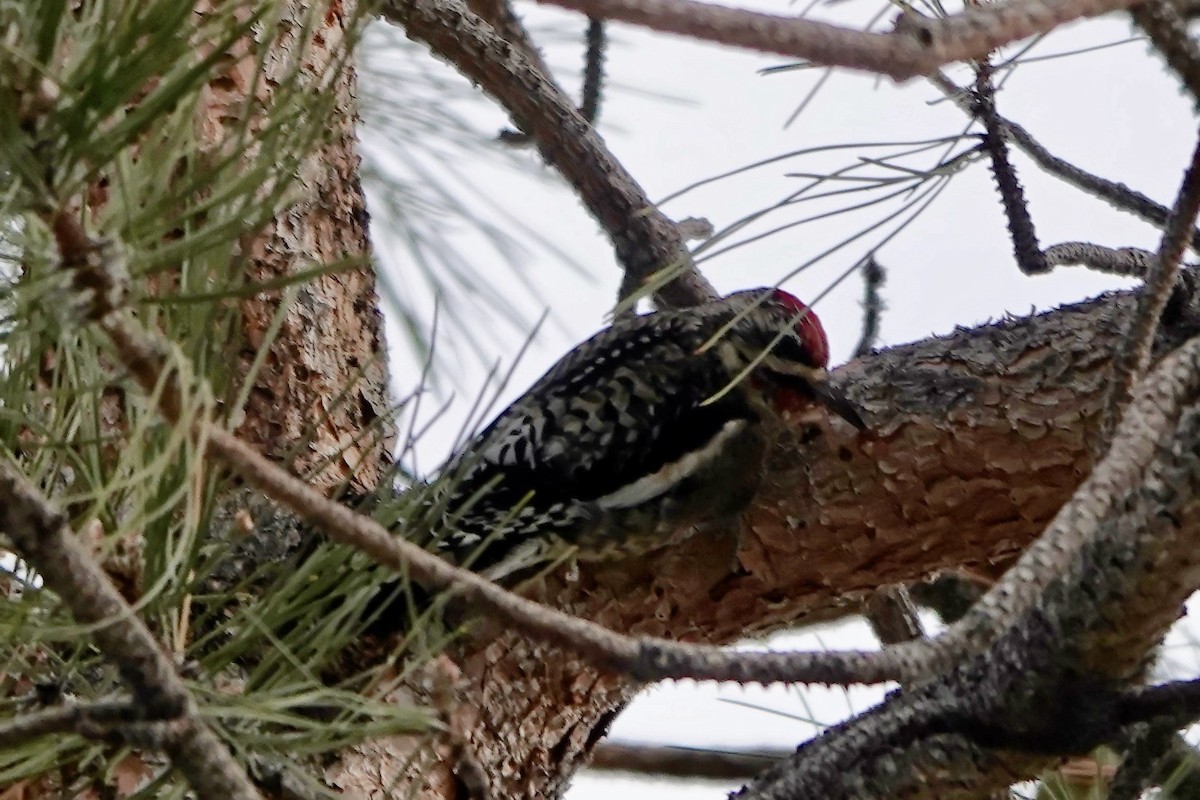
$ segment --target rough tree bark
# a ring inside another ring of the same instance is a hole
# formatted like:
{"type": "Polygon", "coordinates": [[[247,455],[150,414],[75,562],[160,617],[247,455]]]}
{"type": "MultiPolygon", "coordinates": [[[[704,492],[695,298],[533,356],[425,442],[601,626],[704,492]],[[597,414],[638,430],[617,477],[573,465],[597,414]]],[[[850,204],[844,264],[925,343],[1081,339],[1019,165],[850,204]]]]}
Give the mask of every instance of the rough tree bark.
{"type": "MultiPolygon", "coordinates": [[[[301,285],[255,378],[238,434],[273,458],[287,460],[324,490],[347,484],[360,492],[374,490],[391,458],[390,436],[362,433],[387,413],[387,376],[381,320],[370,258],[365,201],[358,173],[360,161],[356,145],[355,71],[351,65],[331,71],[331,65],[345,56],[347,23],[358,13],[355,1],[331,3],[315,31],[306,31],[307,5],[294,1],[283,6],[270,43],[243,40],[233,47],[225,69],[209,83],[204,105],[198,110],[197,130],[205,147],[217,150],[236,146],[249,94],[261,122],[277,88],[295,68],[296,58],[315,84],[332,74],[333,109],[327,142],[314,150],[299,168],[289,210],[242,244],[247,282],[266,282],[310,268],[348,260],[361,262],[359,267],[321,276],[301,285]],[[266,48],[263,74],[255,81],[259,51],[266,48]],[[296,442],[306,442],[304,450],[293,452],[296,442]]],[[[243,381],[267,337],[280,305],[281,292],[263,292],[241,303],[243,337],[236,358],[243,381]]]]}

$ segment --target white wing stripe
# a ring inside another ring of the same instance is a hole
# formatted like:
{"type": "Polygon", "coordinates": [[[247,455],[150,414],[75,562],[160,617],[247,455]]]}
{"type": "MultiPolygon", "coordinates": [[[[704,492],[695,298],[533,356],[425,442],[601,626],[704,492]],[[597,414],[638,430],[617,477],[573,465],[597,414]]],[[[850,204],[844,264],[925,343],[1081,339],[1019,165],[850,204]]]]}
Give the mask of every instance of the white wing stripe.
{"type": "Polygon", "coordinates": [[[628,508],[639,505],[662,495],[694,472],[700,467],[715,458],[730,438],[737,434],[746,426],[747,422],[740,419],[729,421],[700,449],[687,453],[677,461],[664,465],[661,469],[596,500],[596,504],[603,509],[628,508]]]}

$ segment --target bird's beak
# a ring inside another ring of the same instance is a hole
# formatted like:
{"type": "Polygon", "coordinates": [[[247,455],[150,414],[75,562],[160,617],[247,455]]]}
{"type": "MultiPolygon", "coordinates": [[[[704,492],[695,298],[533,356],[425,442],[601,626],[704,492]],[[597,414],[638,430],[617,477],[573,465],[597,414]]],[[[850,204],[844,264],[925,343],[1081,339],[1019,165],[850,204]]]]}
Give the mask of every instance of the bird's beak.
{"type": "Polygon", "coordinates": [[[866,430],[867,426],[858,409],[840,390],[830,385],[827,371],[821,370],[819,374],[809,381],[814,400],[821,404],[859,430],[866,430]]]}
{"type": "Polygon", "coordinates": [[[823,368],[804,365],[768,357],[764,362],[765,371],[775,381],[808,400],[819,404],[840,417],[859,430],[866,430],[867,426],[858,409],[845,395],[842,391],[831,385],[829,372],[823,368]]]}

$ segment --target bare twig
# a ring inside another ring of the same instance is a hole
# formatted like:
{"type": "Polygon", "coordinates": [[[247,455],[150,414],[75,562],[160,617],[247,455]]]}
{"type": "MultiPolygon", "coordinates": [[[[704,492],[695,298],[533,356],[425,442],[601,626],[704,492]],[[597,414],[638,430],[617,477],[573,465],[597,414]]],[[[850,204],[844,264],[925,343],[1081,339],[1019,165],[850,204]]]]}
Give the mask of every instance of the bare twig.
{"type": "Polygon", "coordinates": [[[1027,275],[1043,274],[1049,271],[1050,267],[1040,249],[1034,223],[1029,211],[1026,196],[1009,157],[1006,136],[996,109],[991,64],[985,59],[977,64],[974,111],[986,130],[983,145],[989,156],[992,171],[1002,203],[1015,259],[1020,270],[1027,275]]]}
{"type": "Polygon", "coordinates": [[[905,586],[900,583],[877,588],[868,598],[864,610],[864,615],[881,644],[885,646],[920,639],[925,635],[916,608],[905,586]]]}
{"type": "Polygon", "coordinates": [[[1132,6],[1129,11],[1135,23],[1146,32],[1151,41],[1170,67],[1176,72],[1196,103],[1200,103],[1200,49],[1188,31],[1187,22],[1172,3],[1165,0],[1150,0],[1132,6]]]}
{"type": "Polygon", "coordinates": [[[1081,265],[1103,272],[1129,277],[1144,278],[1149,272],[1155,256],[1152,252],[1136,248],[1112,248],[1085,242],[1064,242],[1047,247],[1043,252],[1048,264],[1052,266],[1081,265]]]}
{"type": "Polygon", "coordinates": [[[47,587],[58,594],[79,622],[93,626],[92,634],[100,650],[116,664],[124,681],[130,686],[146,720],[179,718],[173,733],[160,744],[199,796],[251,800],[260,796],[242,768],[208,726],[197,715],[195,703],[171,661],[138,616],[122,598],[67,525],[66,519],[10,464],[0,460],[0,529],[7,534],[22,557],[37,567],[47,587]]]}
{"type": "Polygon", "coordinates": [[[945,64],[979,58],[997,48],[1055,28],[1066,22],[1128,8],[1138,0],[1027,0],[986,5],[972,5],[963,12],[938,19],[905,16],[894,33],[874,33],[793,17],[784,17],[712,5],[691,0],[541,0],[545,3],[579,11],[591,17],[620,20],[657,30],[728,45],[804,59],[823,66],[838,66],[877,73],[901,81],[930,73],[945,64]]]}
{"type": "Polygon", "coordinates": [[[595,746],[589,768],[595,770],[633,773],[656,776],[691,779],[734,780],[752,777],[774,762],[791,754],[794,749],[741,752],[649,745],[641,745],[604,741],[595,746]]]}
{"type": "Polygon", "coordinates": [[[0,722],[0,746],[9,746],[26,742],[30,739],[53,734],[72,733],[86,738],[127,741],[122,729],[143,725],[147,722],[145,706],[129,700],[114,700],[61,706],[31,712],[0,722]]]}
{"type": "Polygon", "coordinates": [[[668,307],[687,307],[716,298],[716,291],[695,269],[689,253],[673,223],[654,206],[634,179],[609,152],[603,141],[570,100],[525,57],[459,0],[387,0],[382,7],[383,17],[403,26],[410,38],[424,42],[500,102],[520,129],[533,137],[544,159],[561,172],[608,234],[630,285],[641,286],[661,271],[669,270],[670,281],[655,289],[656,300],[668,307]]]}
{"type": "Polygon", "coordinates": [[[863,317],[862,333],[853,353],[854,357],[859,357],[869,353],[878,339],[880,320],[884,306],[881,290],[886,281],[886,271],[877,259],[876,255],[873,251],[866,258],[860,271],[864,282],[863,317]]]}
{"type": "Polygon", "coordinates": [[[593,126],[597,125],[603,92],[605,50],[607,45],[607,38],[604,20],[589,18],[585,37],[586,43],[584,77],[579,108],[581,115],[593,126]]]}
{"type": "MultiPolygon", "coordinates": [[[[598,123],[603,88],[605,51],[607,43],[604,20],[589,19],[585,34],[585,54],[584,73],[579,112],[586,121],[594,126],[598,123]]],[[[531,136],[511,129],[502,131],[499,138],[506,143],[518,145],[530,144],[534,141],[531,136]]],[[[480,2],[468,3],[472,9],[496,28],[501,35],[505,35],[505,30],[499,27],[487,13],[483,13],[479,7],[487,4],[480,2]]],[[[528,36],[506,2],[496,0],[508,10],[508,19],[515,20],[523,37],[528,41],[528,36]]],[[[547,66],[540,59],[540,53],[534,50],[539,58],[530,60],[542,70],[542,74],[553,81],[547,66]]]]}
{"type": "MultiPolygon", "coordinates": [[[[588,27],[584,35],[583,69],[583,88],[580,94],[580,114],[594,127],[600,120],[600,101],[604,91],[604,55],[608,42],[603,19],[588,19],[588,27]]],[[[525,133],[510,130],[500,132],[500,140],[506,143],[519,145],[532,143],[534,138],[525,133]]],[[[504,31],[498,27],[485,13],[480,13],[478,1],[469,6],[503,35],[504,31]]],[[[541,64],[540,59],[534,62],[546,77],[552,79],[549,69],[545,64],[541,64]]],[[[526,35],[522,26],[522,35],[526,35]]]]}
{"type": "MultiPolygon", "coordinates": [[[[1085,171],[1051,153],[1035,139],[1026,129],[1014,122],[997,115],[1004,135],[1044,171],[1122,211],[1129,213],[1161,229],[1165,226],[1171,210],[1122,183],[1108,180],[1085,171]]],[[[930,82],[967,114],[974,114],[972,97],[970,93],[955,84],[939,71],[928,76],[930,82]]],[[[1193,230],[1191,240],[1193,248],[1200,248],[1200,230],[1193,230]]]]}
{"type": "Polygon", "coordinates": [[[1098,448],[1103,448],[1128,402],[1136,382],[1145,371],[1150,359],[1153,336],[1158,327],[1160,318],[1175,285],[1183,253],[1187,247],[1200,206],[1200,140],[1198,140],[1160,244],[1160,248],[1147,274],[1145,284],[1138,297],[1138,306],[1131,327],[1114,357],[1112,370],[1113,384],[1106,403],[1098,448]]]}

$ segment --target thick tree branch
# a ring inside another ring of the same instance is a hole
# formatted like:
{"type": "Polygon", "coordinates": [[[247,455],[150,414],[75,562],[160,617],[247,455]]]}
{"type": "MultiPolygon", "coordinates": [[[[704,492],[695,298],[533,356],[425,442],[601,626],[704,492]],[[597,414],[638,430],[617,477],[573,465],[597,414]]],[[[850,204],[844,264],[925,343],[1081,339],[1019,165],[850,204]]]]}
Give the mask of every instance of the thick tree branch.
{"type": "Polygon", "coordinates": [[[1128,8],[1138,0],[1017,0],[985,6],[971,6],[963,12],[938,19],[906,15],[893,33],[872,33],[794,17],[784,17],[686,0],[541,0],[545,3],[579,11],[591,17],[623,21],[656,30],[729,45],[803,59],[822,66],[837,66],[877,73],[901,81],[927,74],[948,63],[980,58],[997,48],[1037,34],[1049,32],[1065,22],[1128,8]]]}
{"type": "MultiPolygon", "coordinates": [[[[746,798],[765,798],[942,797],[956,786],[970,785],[973,791],[1001,788],[1046,757],[1081,754],[1117,738],[1122,727],[1140,723],[1185,725],[1200,712],[1198,681],[1144,689],[1125,689],[1151,642],[1129,638],[1145,623],[1128,604],[1147,589],[1172,610],[1200,583],[1197,556],[1180,557],[1188,549],[1169,546],[1179,540],[1177,519],[1197,515],[1200,484],[1200,413],[1193,404],[1200,381],[1200,339],[1195,339],[1156,371],[1157,382],[1164,383],[1162,372],[1188,386],[1185,410],[1172,398],[1163,398],[1166,405],[1176,404],[1169,430],[1144,474],[1144,482],[1077,548],[1034,605],[1013,621],[1004,634],[981,651],[952,663],[945,672],[891,696],[883,705],[802,746],[794,756],[763,774],[742,794],[746,798]],[[1177,591],[1156,591],[1151,585],[1165,580],[1177,591]]],[[[1162,635],[1164,613],[1149,623],[1162,635]]],[[[1029,573],[1022,560],[1008,575],[1029,573]]]]}
{"type": "MultiPolygon", "coordinates": [[[[1146,478],[1146,471],[1158,449],[1174,435],[1174,420],[1182,406],[1192,401],[1200,382],[1195,365],[1200,356],[1200,339],[1194,339],[1167,358],[1140,387],[1105,458],[1057,514],[1046,532],[1024,552],[1016,565],[959,621],[934,642],[938,652],[937,671],[945,671],[965,653],[987,643],[986,639],[1011,626],[1017,617],[1046,604],[1046,589],[1061,577],[1119,506],[1146,478]]],[[[1169,577],[1160,573],[1152,579],[1158,584],[1169,583],[1169,577]]],[[[1120,579],[1134,582],[1144,576],[1126,575],[1120,579]]],[[[1108,615],[1119,613],[1116,609],[1106,608],[1101,613],[1108,615]]],[[[1105,576],[1094,574],[1089,580],[1102,581],[1105,576]]]]}

